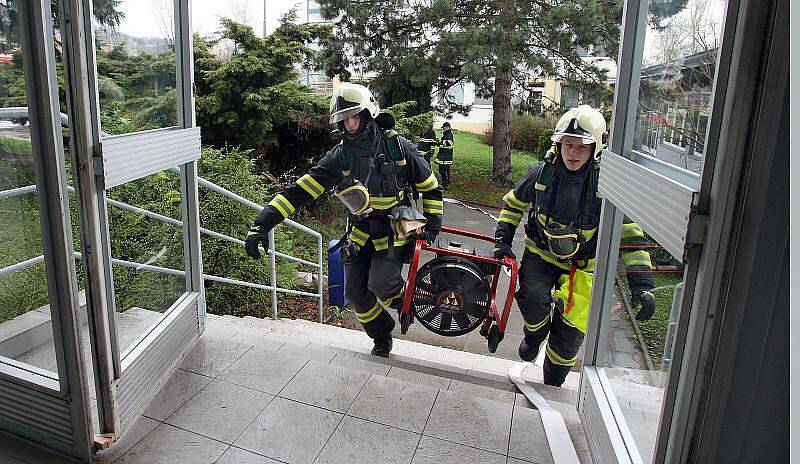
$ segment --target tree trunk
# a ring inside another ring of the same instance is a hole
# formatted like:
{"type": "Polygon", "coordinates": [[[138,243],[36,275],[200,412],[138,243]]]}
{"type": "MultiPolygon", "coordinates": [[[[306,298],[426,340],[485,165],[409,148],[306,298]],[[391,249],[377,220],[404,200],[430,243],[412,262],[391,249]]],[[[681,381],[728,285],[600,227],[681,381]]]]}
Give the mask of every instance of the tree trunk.
{"type": "Polygon", "coordinates": [[[508,187],[513,186],[511,163],[511,90],[512,76],[510,68],[498,67],[495,78],[493,102],[493,160],[492,183],[502,187],[508,187]]]}

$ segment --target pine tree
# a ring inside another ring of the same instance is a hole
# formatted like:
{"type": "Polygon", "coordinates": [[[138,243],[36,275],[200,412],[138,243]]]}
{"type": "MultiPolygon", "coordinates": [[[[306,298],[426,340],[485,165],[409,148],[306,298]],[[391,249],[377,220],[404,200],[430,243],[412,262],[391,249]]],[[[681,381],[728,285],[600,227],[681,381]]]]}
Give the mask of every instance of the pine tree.
{"type": "MultiPolygon", "coordinates": [[[[504,186],[512,185],[510,155],[510,125],[512,109],[512,93],[522,95],[540,85],[543,77],[556,77],[598,90],[610,101],[611,94],[604,87],[605,77],[602,72],[580,56],[580,51],[600,47],[609,56],[616,56],[621,15],[621,0],[444,0],[371,2],[344,0],[320,0],[323,17],[336,20],[336,31],[325,44],[326,48],[321,57],[330,76],[351,69],[377,73],[376,91],[391,104],[395,94],[404,89],[418,94],[434,91],[446,97],[446,90],[461,83],[474,82],[479,93],[493,96],[493,183],[504,186]]],[[[447,111],[463,111],[467,109],[445,99],[440,109],[447,111]]],[[[423,111],[429,102],[421,101],[420,107],[423,111]]]]}

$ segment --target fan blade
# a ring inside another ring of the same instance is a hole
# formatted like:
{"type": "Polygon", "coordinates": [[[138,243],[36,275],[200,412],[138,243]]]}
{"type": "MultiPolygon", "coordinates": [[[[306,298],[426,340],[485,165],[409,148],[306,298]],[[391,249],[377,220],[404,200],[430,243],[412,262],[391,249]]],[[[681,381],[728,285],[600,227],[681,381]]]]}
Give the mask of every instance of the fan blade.
{"type": "Polygon", "coordinates": [[[470,326],[470,321],[468,316],[467,315],[464,311],[459,311],[454,314],[454,317],[460,329],[465,329],[470,326]]]}
{"type": "Polygon", "coordinates": [[[417,279],[415,283],[415,287],[420,289],[426,292],[431,294],[435,294],[438,290],[438,289],[435,285],[431,283],[425,282],[421,279],[417,279]]]}
{"type": "Polygon", "coordinates": [[[444,313],[443,311],[441,320],[439,326],[441,331],[449,331],[451,330],[452,322],[452,315],[449,313],[444,313]]]}
{"type": "Polygon", "coordinates": [[[440,312],[436,309],[435,308],[431,308],[431,309],[423,313],[424,314],[417,313],[417,316],[422,320],[428,322],[432,322],[440,312]]]}

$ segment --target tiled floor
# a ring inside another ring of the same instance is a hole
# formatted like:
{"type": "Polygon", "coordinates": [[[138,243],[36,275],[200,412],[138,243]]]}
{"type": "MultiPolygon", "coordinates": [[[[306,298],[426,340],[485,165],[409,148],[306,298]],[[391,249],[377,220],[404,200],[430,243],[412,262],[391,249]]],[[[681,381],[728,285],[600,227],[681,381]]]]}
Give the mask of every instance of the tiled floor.
{"type": "Polygon", "coordinates": [[[245,344],[228,332],[216,331],[211,327],[122,441],[101,454],[107,463],[131,464],[188,463],[197,464],[230,463],[433,463],[437,464],[460,463],[552,462],[538,414],[512,392],[394,366],[344,350],[317,345],[309,347],[287,345],[253,331],[245,344]]]}

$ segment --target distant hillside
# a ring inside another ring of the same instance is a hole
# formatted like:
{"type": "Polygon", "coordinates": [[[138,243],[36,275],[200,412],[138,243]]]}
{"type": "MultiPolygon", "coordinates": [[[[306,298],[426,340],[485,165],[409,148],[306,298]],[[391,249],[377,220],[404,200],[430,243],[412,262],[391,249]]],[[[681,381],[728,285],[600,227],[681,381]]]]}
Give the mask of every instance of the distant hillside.
{"type": "Polygon", "coordinates": [[[123,33],[98,30],[96,37],[100,43],[101,47],[111,49],[123,43],[127,52],[131,55],[137,55],[142,53],[159,54],[164,52],[172,47],[172,42],[164,38],[146,37],[138,37],[123,33]]]}

